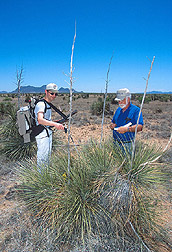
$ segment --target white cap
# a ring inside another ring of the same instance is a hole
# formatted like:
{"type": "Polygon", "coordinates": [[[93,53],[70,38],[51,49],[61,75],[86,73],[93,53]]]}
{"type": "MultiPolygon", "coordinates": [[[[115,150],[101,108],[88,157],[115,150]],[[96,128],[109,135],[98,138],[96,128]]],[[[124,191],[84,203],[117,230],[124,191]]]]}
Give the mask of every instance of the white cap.
{"type": "Polygon", "coordinates": [[[46,85],[46,90],[56,93],[58,93],[58,89],[57,85],[53,83],[50,83],[46,85]]]}
{"type": "Polygon", "coordinates": [[[124,98],[129,97],[131,98],[131,94],[129,90],[126,88],[122,88],[124,89],[119,89],[116,94],[118,96],[114,99],[117,101],[123,100],[124,98]]]}

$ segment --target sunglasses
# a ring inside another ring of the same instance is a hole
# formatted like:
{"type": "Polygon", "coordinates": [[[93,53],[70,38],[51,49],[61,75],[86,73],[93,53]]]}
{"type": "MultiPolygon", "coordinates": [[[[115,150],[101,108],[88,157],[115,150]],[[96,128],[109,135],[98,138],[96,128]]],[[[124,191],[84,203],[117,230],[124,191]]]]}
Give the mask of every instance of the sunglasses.
{"type": "Polygon", "coordinates": [[[52,95],[53,97],[54,93],[56,97],[58,94],[57,93],[49,92],[51,96],[52,95]]]}

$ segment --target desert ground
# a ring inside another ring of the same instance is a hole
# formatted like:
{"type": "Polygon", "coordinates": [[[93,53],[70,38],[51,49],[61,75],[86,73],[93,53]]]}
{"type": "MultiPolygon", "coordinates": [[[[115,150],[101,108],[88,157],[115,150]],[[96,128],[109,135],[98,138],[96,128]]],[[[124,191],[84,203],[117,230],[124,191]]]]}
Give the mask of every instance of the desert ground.
{"type": "MultiPolygon", "coordinates": [[[[26,233],[25,225],[29,226],[29,222],[26,221],[28,217],[26,217],[25,208],[17,199],[16,196],[15,187],[17,186],[18,182],[14,169],[17,161],[9,160],[1,154],[0,169],[0,251],[6,252],[33,251],[31,250],[15,250],[15,248],[19,247],[19,243],[26,238],[27,234],[26,233]]],[[[152,142],[165,148],[169,140],[172,129],[172,101],[163,102],[157,101],[153,101],[144,104],[142,110],[144,121],[144,128],[142,132],[138,133],[137,137],[145,141],[152,142]]],[[[100,141],[101,133],[102,116],[92,115],[90,107],[94,101],[97,101],[98,97],[104,97],[101,94],[97,95],[91,94],[86,98],[78,97],[79,95],[73,96],[72,105],[72,110],[77,109],[78,112],[73,117],[71,124],[71,133],[73,140],[76,145],[81,145],[89,142],[90,139],[95,139],[100,141]]],[[[169,230],[169,234],[172,238],[172,181],[170,176],[169,178],[169,182],[166,186],[166,190],[160,194],[164,204],[164,226],[169,230]]],[[[105,115],[103,131],[103,137],[107,138],[112,136],[112,132],[109,127],[113,114],[117,107],[117,104],[110,104],[111,114],[105,115]]],[[[61,109],[64,113],[69,114],[69,95],[59,95],[54,102],[54,105],[61,109]]],[[[171,175],[172,167],[172,147],[170,143],[166,156],[161,159],[164,160],[168,163],[168,171],[171,175]]],[[[61,132],[63,140],[67,142],[67,135],[63,132],[61,132]]],[[[58,120],[58,116],[53,111],[53,118],[58,120]]],[[[133,104],[139,105],[138,100],[132,100],[133,104]]],[[[22,106],[26,105],[25,100],[25,96],[23,99],[22,106]]],[[[17,97],[10,102],[17,103],[17,97]]],[[[0,102],[2,102],[4,98],[0,97],[0,102]]]]}

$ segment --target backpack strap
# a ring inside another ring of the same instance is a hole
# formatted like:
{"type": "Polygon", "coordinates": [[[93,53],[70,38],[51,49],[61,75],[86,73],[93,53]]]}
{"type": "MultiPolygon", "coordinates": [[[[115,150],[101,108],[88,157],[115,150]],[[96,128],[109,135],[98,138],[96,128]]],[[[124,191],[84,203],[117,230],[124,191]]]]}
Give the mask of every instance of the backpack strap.
{"type": "MultiPolygon", "coordinates": [[[[68,116],[67,116],[61,111],[57,108],[51,103],[47,102],[45,99],[41,99],[37,101],[35,105],[39,102],[42,101],[40,102],[44,102],[45,106],[44,114],[45,112],[46,114],[46,110],[49,109],[53,108],[56,112],[64,118],[64,120],[68,119],[68,116]],[[51,108],[47,108],[47,103],[50,107],[51,108]]],[[[42,125],[36,125],[38,126],[34,125],[36,126],[32,127],[32,139],[34,139],[34,137],[38,135],[45,129],[48,137],[49,137],[49,135],[47,127],[42,125]]],[[[52,126],[48,127],[51,128],[51,127],[52,126]]]]}
{"type": "Polygon", "coordinates": [[[69,117],[67,116],[61,111],[51,103],[47,102],[44,98],[43,101],[44,99],[44,103],[46,103],[52,108],[60,115],[61,115],[65,120],[69,117]]]}
{"type": "Polygon", "coordinates": [[[31,129],[31,125],[29,120],[25,114],[24,115],[26,121],[27,121],[29,128],[26,132],[30,130],[31,129]]]}
{"type": "Polygon", "coordinates": [[[51,107],[47,108],[47,102],[43,97],[42,99],[38,100],[35,105],[40,102],[44,102],[45,106],[44,113],[46,113],[47,109],[51,109],[51,107]]]}

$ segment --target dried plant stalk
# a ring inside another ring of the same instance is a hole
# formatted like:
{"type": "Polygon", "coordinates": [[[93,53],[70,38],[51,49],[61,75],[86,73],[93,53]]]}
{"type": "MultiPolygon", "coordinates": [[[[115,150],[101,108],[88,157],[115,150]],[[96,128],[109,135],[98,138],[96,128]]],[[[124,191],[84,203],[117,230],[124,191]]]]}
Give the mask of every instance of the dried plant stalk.
{"type": "Polygon", "coordinates": [[[133,162],[135,150],[135,145],[136,139],[137,129],[139,121],[143,106],[147,90],[148,84],[148,83],[152,69],[155,58],[155,56],[154,56],[152,61],[151,64],[150,68],[146,82],[146,85],[144,93],[142,100],[142,103],[141,103],[139,115],[137,120],[137,124],[135,130],[135,136],[133,144],[132,152],[131,161],[131,170],[132,168],[133,162]]]}
{"type": "Polygon", "coordinates": [[[23,67],[22,65],[20,71],[17,69],[16,75],[17,79],[17,83],[16,83],[18,91],[18,108],[19,110],[21,105],[20,96],[20,92],[21,84],[23,80],[23,76],[22,78],[23,72],[23,67]]]}
{"type": "Polygon", "coordinates": [[[71,56],[70,69],[70,95],[69,110],[69,115],[68,130],[68,176],[70,172],[70,141],[71,137],[70,130],[72,110],[72,94],[73,78],[73,61],[74,47],[76,36],[76,23],[75,26],[75,32],[73,41],[72,50],[71,56]]]}
{"type": "Polygon", "coordinates": [[[113,56],[113,54],[110,60],[108,69],[107,74],[107,76],[105,88],[105,93],[104,102],[103,109],[102,122],[101,131],[101,135],[100,146],[103,138],[103,129],[104,119],[105,109],[107,94],[109,80],[109,76],[110,68],[113,56]]]}

